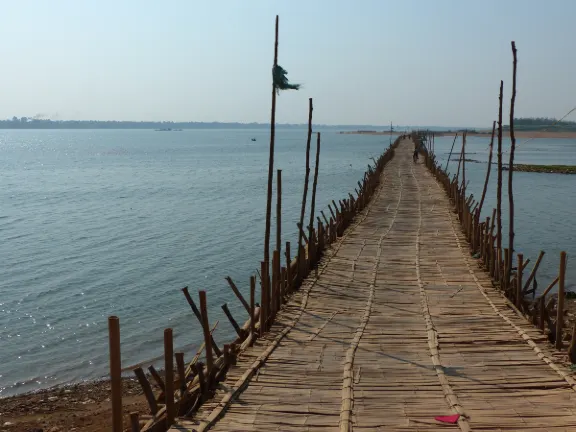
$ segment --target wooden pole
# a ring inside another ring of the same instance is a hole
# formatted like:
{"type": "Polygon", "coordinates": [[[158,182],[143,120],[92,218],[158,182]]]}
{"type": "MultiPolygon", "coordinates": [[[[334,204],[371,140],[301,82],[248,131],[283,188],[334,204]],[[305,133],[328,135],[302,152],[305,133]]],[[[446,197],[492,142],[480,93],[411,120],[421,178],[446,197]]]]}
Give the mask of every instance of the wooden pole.
{"type": "Polygon", "coordinates": [[[176,412],[175,414],[174,395],[174,366],[173,362],[174,358],[173,347],[173,333],[171,328],[164,329],[164,349],[165,371],[165,391],[164,395],[165,399],[166,417],[167,426],[169,427],[174,423],[176,412]]]}
{"type": "MultiPolygon", "coordinates": [[[[514,128],[514,113],[516,93],[517,54],[516,46],[513,40],[511,44],[513,56],[513,71],[512,92],[510,110],[510,117],[509,121],[511,145],[509,159],[508,182],[509,212],[509,245],[510,253],[514,254],[514,208],[513,185],[514,158],[516,143],[514,128]]],[[[507,270],[509,274],[511,271],[511,266],[507,270]]]]}
{"type": "Polygon", "coordinates": [[[232,290],[239,300],[247,312],[249,315],[250,313],[250,308],[248,304],[244,298],[235,284],[229,276],[225,278],[232,290]]]}
{"type": "Polygon", "coordinates": [[[224,303],[221,307],[235,331],[239,337],[243,337],[244,335],[241,328],[240,327],[232,315],[228,307],[227,303],[224,303]]]}
{"type": "Polygon", "coordinates": [[[523,264],[523,254],[519,253],[517,256],[518,264],[517,272],[516,289],[516,305],[519,309],[521,307],[522,299],[523,295],[522,294],[523,282],[522,284],[523,269],[524,265],[523,264]]]}
{"type": "Polygon", "coordinates": [[[155,415],[158,411],[157,401],[156,401],[151,385],[141,367],[139,367],[134,370],[134,372],[142,388],[144,394],[146,398],[152,415],[155,415]]]}
{"type": "Polygon", "coordinates": [[[276,250],[281,251],[281,212],[282,206],[281,208],[282,188],[282,170],[278,169],[277,172],[277,194],[276,217],[276,250]]]}
{"type": "Polygon", "coordinates": [[[538,268],[545,253],[544,251],[540,251],[540,253],[534,266],[523,288],[523,292],[527,291],[530,284],[534,278],[536,274],[538,268]]]}
{"type": "Polygon", "coordinates": [[[466,198],[466,186],[465,165],[465,149],[467,132],[465,130],[462,137],[462,181],[463,185],[462,190],[462,196],[465,201],[466,198]]]}
{"type": "Polygon", "coordinates": [[[207,300],[205,291],[201,290],[199,293],[200,305],[200,309],[202,320],[202,324],[204,336],[205,347],[206,357],[206,363],[209,374],[212,369],[213,365],[213,356],[208,315],[207,308],[207,300]]]}
{"type": "Polygon", "coordinates": [[[115,316],[108,317],[109,341],[110,369],[111,396],[112,414],[112,432],[123,432],[122,391],[121,364],[120,333],[119,317],[115,316]]]}
{"type": "Polygon", "coordinates": [[[451,148],[448,158],[446,166],[444,171],[447,173],[449,172],[447,171],[450,160],[453,150],[456,140],[458,136],[458,133],[456,133],[451,148]]]}
{"type": "Polygon", "coordinates": [[[266,262],[262,261],[261,264],[261,295],[260,318],[260,337],[262,337],[266,330],[266,324],[268,311],[267,288],[267,279],[268,277],[266,267],[266,262]]]}
{"type": "Polygon", "coordinates": [[[292,291],[292,286],[293,276],[291,270],[291,259],[290,242],[286,242],[285,253],[286,258],[287,284],[287,289],[288,291],[292,291]]]}
{"type": "Polygon", "coordinates": [[[498,132],[498,167],[497,190],[497,240],[497,248],[500,252],[502,248],[502,213],[501,209],[502,199],[502,113],[503,91],[503,80],[500,84],[499,101],[498,132]]]}
{"type": "Polygon", "coordinates": [[[310,159],[310,148],[312,133],[312,124],[313,102],[312,98],[309,98],[308,131],[306,149],[306,165],[303,194],[300,217],[298,243],[298,253],[297,257],[298,263],[298,279],[300,280],[302,276],[300,269],[302,268],[302,264],[301,264],[303,257],[301,252],[302,250],[303,226],[305,213],[309,179],[310,167],[309,169],[310,159]]]}
{"type": "Polygon", "coordinates": [[[133,413],[130,413],[131,431],[132,432],[139,432],[140,430],[139,417],[139,413],[135,412],[131,412],[133,413]]]}
{"type": "Polygon", "coordinates": [[[315,205],[317,184],[319,168],[320,145],[321,141],[321,135],[319,131],[317,134],[317,143],[315,164],[315,168],[313,182],[311,201],[310,217],[309,222],[309,238],[312,239],[313,237],[312,233],[313,233],[314,222],[315,212],[315,205]]]}
{"type": "Polygon", "coordinates": [[[487,171],[483,190],[478,210],[478,217],[480,217],[488,186],[490,175],[492,162],[493,150],[494,139],[495,135],[496,121],[494,121],[489,148],[489,154],[487,171]]]}
{"type": "Polygon", "coordinates": [[[565,286],[566,258],[566,251],[561,251],[560,256],[559,278],[558,285],[557,310],[556,331],[556,340],[555,342],[557,350],[562,348],[562,335],[564,316],[564,308],[565,286]]]}
{"type": "MultiPolygon", "coordinates": [[[[201,325],[202,325],[202,317],[200,312],[189,293],[188,287],[183,287],[182,291],[194,314],[201,325]]],[[[222,354],[211,333],[210,335],[212,348],[217,357],[221,356],[222,354]]]]}
{"type": "MultiPolygon", "coordinates": [[[[274,157],[275,131],[276,99],[276,87],[273,81],[272,86],[272,98],[271,115],[270,136],[269,159],[268,181],[267,192],[266,220],[264,246],[264,260],[268,266],[269,260],[269,248],[270,236],[271,214],[272,188],[273,179],[274,157]]],[[[279,18],[276,14],[275,29],[274,60],[273,67],[275,69],[278,62],[278,44],[279,22],[279,18]]]]}
{"type": "Polygon", "coordinates": [[[250,279],[250,311],[251,309],[250,318],[250,332],[252,337],[254,336],[255,332],[255,293],[256,283],[255,276],[251,276],[250,279]]]}
{"type": "Polygon", "coordinates": [[[181,400],[186,390],[186,376],[185,372],[184,353],[180,352],[176,352],[174,356],[175,356],[178,374],[179,387],[180,393],[181,400]]]}

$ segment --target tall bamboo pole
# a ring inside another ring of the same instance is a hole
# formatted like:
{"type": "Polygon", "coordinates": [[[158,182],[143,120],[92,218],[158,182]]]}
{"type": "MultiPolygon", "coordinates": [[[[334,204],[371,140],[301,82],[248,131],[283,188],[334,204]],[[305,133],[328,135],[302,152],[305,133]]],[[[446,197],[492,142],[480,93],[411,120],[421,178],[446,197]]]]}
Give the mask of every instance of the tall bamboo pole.
{"type": "MultiPolygon", "coordinates": [[[[300,273],[302,266],[302,249],[303,227],[306,205],[310,168],[309,166],[310,162],[310,148],[312,133],[312,124],[313,102],[312,98],[309,98],[308,131],[306,149],[306,165],[303,194],[300,217],[300,225],[298,241],[298,256],[297,260],[298,264],[297,268],[300,273]]],[[[297,275],[300,280],[301,274],[297,275]]]]}
{"type": "Polygon", "coordinates": [[[319,159],[320,153],[321,135],[319,131],[317,134],[317,143],[315,165],[315,171],[314,173],[313,184],[311,202],[311,206],[309,224],[309,239],[313,239],[313,233],[315,210],[315,203],[316,195],[317,183],[319,168],[319,159]]]}
{"type": "MultiPolygon", "coordinates": [[[[276,98],[276,87],[273,81],[272,88],[271,124],[270,128],[269,167],[268,174],[267,199],[266,212],[265,236],[264,243],[264,260],[267,266],[269,262],[269,247],[270,237],[271,215],[272,188],[273,184],[274,153],[275,133],[276,98]]],[[[278,59],[278,40],[279,18],[277,14],[275,24],[275,36],[274,55],[273,70],[276,68],[278,59]]]]}
{"type": "Polygon", "coordinates": [[[494,138],[495,134],[496,122],[494,120],[489,149],[489,154],[487,171],[483,190],[480,202],[477,213],[479,218],[481,213],[486,194],[491,170],[493,151],[494,138]]]}
{"type": "Polygon", "coordinates": [[[456,133],[451,148],[448,158],[446,166],[444,171],[447,173],[447,171],[450,160],[453,150],[456,140],[458,136],[458,133],[456,133]]]}
{"type": "MultiPolygon", "coordinates": [[[[499,101],[498,128],[498,167],[497,190],[497,234],[496,232],[497,240],[497,249],[501,255],[502,245],[502,213],[501,209],[502,197],[502,113],[503,91],[503,80],[500,84],[499,101]]],[[[500,267],[500,262],[498,262],[498,266],[500,267]]]]}
{"type": "Polygon", "coordinates": [[[465,149],[467,132],[465,130],[462,137],[462,184],[463,182],[462,193],[463,199],[466,200],[466,186],[465,165],[465,149]]]}
{"type": "Polygon", "coordinates": [[[282,170],[278,169],[277,172],[277,194],[276,217],[276,249],[280,254],[282,244],[281,243],[281,215],[282,183],[282,170]]]}
{"type": "MultiPolygon", "coordinates": [[[[509,160],[508,183],[509,209],[509,246],[510,252],[513,256],[514,250],[514,208],[513,185],[513,176],[514,158],[516,143],[514,128],[514,113],[516,93],[517,54],[516,46],[513,40],[511,44],[513,56],[513,69],[512,92],[510,110],[510,118],[509,123],[511,144],[509,160]]],[[[511,264],[509,264],[508,273],[509,275],[511,271],[511,264]]]]}
{"type": "Polygon", "coordinates": [[[120,329],[119,318],[115,316],[108,317],[109,339],[110,372],[111,394],[112,416],[112,432],[123,432],[122,392],[121,365],[120,334],[120,329]]]}

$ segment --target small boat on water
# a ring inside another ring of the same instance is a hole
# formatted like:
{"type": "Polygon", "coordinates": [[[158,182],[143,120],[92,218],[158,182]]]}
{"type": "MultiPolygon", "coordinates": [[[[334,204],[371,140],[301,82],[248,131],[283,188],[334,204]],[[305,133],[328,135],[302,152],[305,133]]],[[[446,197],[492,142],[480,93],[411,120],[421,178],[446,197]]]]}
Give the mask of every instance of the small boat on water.
{"type": "Polygon", "coordinates": [[[182,129],[177,129],[167,128],[163,128],[161,129],[155,129],[155,131],[182,131],[182,129]]]}
{"type": "Polygon", "coordinates": [[[256,138],[252,138],[251,141],[256,141],[256,138]]]}

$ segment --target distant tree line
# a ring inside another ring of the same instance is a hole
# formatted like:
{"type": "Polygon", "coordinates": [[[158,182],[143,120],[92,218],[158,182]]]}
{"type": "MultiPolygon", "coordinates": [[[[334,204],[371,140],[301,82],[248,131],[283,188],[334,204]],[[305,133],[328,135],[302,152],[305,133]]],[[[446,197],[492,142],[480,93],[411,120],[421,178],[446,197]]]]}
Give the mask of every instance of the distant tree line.
{"type": "MultiPolygon", "coordinates": [[[[552,129],[557,130],[567,131],[571,131],[576,130],[576,122],[572,121],[568,121],[564,120],[559,122],[556,118],[542,117],[528,117],[524,118],[514,118],[514,125],[515,129],[522,130],[540,130],[550,128],[554,125],[552,129]]],[[[507,130],[509,129],[509,125],[507,125],[502,128],[507,130]]]]}
{"type": "MultiPolygon", "coordinates": [[[[137,121],[108,121],[86,120],[56,120],[21,117],[22,118],[14,117],[12,119],[0,120],[0,129],[168,129],[268,129],[270,124],[262,123],[242,123],[234,122],[230,123],[218,122],[179,122],[165,121],[159,122],[137,121]]],[[[349,125],[345,126],[329,125],[314,125],[326,128],[342,128],[346,129],[362,127],[362,125],[349,125]]],[[[301,128],[305,125],[297,124],[278,124],[277,127],[282,128],[301,128]]]]}

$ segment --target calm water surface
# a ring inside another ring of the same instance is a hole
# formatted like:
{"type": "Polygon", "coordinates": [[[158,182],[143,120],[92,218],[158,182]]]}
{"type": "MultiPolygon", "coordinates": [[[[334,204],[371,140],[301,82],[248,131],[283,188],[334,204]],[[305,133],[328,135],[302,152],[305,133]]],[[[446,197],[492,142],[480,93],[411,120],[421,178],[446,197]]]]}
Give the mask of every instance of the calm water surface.
{"type": "MultiPolygon", "coordinates": [[[[201,340],[201,331],[179,288],[188,285],[194,297],[198,289],[207,289],[210,321],[220,320],[215,338],[220,344],[233,338],[233,332],[219,306],[226,302],[239,322],[247,317],[223,278],[230,274],[244,293],[262,255],[268,152],[268,132],[261,130],[191,130],[182,132],[71,130],[67,131],[0,131],[0,257],[0,396],[88,378],[97,378],[107,374],[107,316],[114,314],[121,318],[123,366],[162,355],[163,328],[173,327],[176,346],[192,352],[201,340]]],[[[574,236],[572,212],[576,196],[576,176],[524,173],[515,173],[517,248],[534,260],[540,248],[547,252],[538,282],[545,286],[556,274],[559,250],[572,251],[574,236]]],[[[363,175],[370,157],[379,155],[389,143],[388,137],[347,135],[324,131],[317,198],[317,209],[325,209],[331,199],[343,198],[363,175]]],[[[279,130],[277,139],[276,167],[283,170],[283,241],[294,241],[303,185],[306,130],[279,130]]],[[[576,147],[571,140],[535,140],[518,150],[517,162],[576,164],[576,147]]],[[[487,163],[466,163],[470,191],[480,196],[487,163]]],[[[468,138],[468,157],[483,161],[487,160],[487,139],[468,138]]],[[[445,161],[453,139],[436,139],[436,151],[445,161]]],[[[490,214],[495,195],[495,178],[493,174],[485,214],[490,214]]],[[[576,280],[571,269],[567,281],[576,280]]]]}
{"type": "MultiPolygon", "coordinates": [[[[223,278],[229,274],[246,294],[249,280],[262,257],[268,153],[268,136],[266,130],[190,130],[181,132],[66,130],[62,131],[0,131],[0,257],[0,392],[2,396],[80,379],[104,376],[107,371],[107,315],[118,315],[121,320],[123,366],[161,355],[163,328],[174,327],[175,345],[193,351],[201,340],[202,333],[179,288],[187,285],[197,299],[197,289],[207,290],[211,322],[220,321],[215,339],[221,343],[231,340],[233,332],[219,306],[226,302],[239,323],[248,318],[223,278]]],[[[344,198],[362,176],[372,156],[377,156],[389,145],[389,138],[342,135],[326,130],[323,138],[316,209],[325,209],[330,199],[344,198]]],[[[283,241],[294,241],[302,196],[306,130],[279,130],[276,148],[276,167],[283,170],[283,241]]]]}

